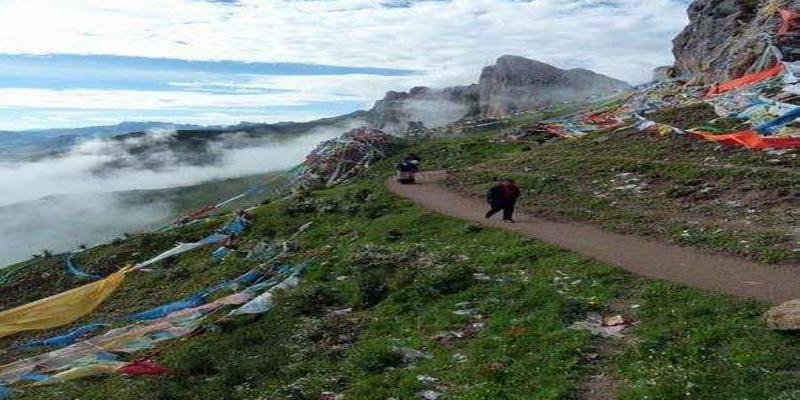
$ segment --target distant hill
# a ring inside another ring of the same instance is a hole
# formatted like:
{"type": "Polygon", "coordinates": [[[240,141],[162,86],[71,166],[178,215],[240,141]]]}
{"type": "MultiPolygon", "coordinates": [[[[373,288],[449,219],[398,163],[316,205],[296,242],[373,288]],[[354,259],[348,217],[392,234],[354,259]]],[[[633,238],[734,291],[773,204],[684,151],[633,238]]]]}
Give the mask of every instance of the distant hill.
{"type": "MultiPolygon", "coordinates": [[[[289,137],[322,128],[337,128],[352,123],[358,123],[362,121],[366,113],[362,110],[357,112],[329,118],[325,118],[304,122],[255,123],[244,122],[235,125],[220,127],[203,127],[193,126],[185,128],[181,127],[176,128],[176,137],[186,141],[224,138],[225,136],[233,134],[243,134],[247,137],[255,137],[278,136],[289,137]]],[[[113,139],[122,141],[134,137],[143,137],[146,133],[146,129],[135,131],[128,131],[122,134],[113,135],[113,139]]]]}
{"type": "Polygon", "coordinates": [[[517,56],[503,56],[497,60],[496,64],[483,69],[478,86],[481,117],[500,117],[519,111],[524,111],[533,107],[571,101],[581,101],[593,96],[610,94],[630,87],[627,83],[589,70],[580,68],[564,70],[545,63],[517,56]]]}
{"type": "MultiPolygon", "coordinates": [[[[244,138],[265,138],[286,139],[318,129],[330,128],[346,130],[353,124],[363,124],[364,110],[344,115],[304,122],[257,123],[243,122],[237,125],[223,126],[205,126],[164,122],[124,122],[114,125],[77,128],[62,128],[16,131],[0,131],[0,159],[15,160],[43,158],[60,154],[84,140],[106,138],[122,142],[128,139],[143,137],[151,130],[172,130],[176,131],[169,145],[172,151],[201,151],[213,141],[227,139],[235,134],[244,138]]],[[[149,149],[145,144],[135,149],[134,153],[143,153],[149,149]]]]}
{"type": "Polygon", "coordinates": [[[84,127],[78,128],[63,128],[10,131],[0,131],[0,158],[32,156],[49,152],[63,150],[73,146],[82,140],[107,137],[137,131],[156,129],[186,129],[201,128],[197,125],[168,123],[169,122],[123,122],[113,125],[84,127]]]}
{"type": "Polygon", "coordinates": [[[139,190],[105,193],[64,194],[49,196],[36,200],[0,206],[0,236],[5,240],[0,246],[0,270],[8,263],[20,261],[46,248],[59,253],[73,249],[82,244],[92,244],[110,240],[127,232],[133,232],[151,229],[169,222],[177,216],[198,208],[223,201],[252,187],[263,186],[264,193],[248,197],[228,205],[223,211],[256,205],[271,193],[267,181],[270,173],[220,180],[213,180],[195,185],[163,189],[139,190]]]}
{"type": "Polygon", "coordinates": [[[150,134],[146,131],[138,131],[114,136],[108,139],[110,144],[118,144],[114,148],[115,160],[103,168],[128,167],[159,169],[163,163],[201,166],[214,165],[225,150],[277,144],[304,136],[328,130],[333,130],[331,137],[365,123],[363,119],[364,111],[349,114],[305,122],[285,122],[270,124],[243,123],[231,126],[217,128],[213,127],[186,129],[179,129],[167,136],[150,134]]]}

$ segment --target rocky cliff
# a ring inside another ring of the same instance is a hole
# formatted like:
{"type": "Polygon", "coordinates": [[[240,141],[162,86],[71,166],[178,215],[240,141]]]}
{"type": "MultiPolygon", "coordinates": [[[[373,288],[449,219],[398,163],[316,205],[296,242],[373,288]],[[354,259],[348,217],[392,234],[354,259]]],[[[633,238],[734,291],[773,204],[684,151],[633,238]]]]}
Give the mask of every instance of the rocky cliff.
{"type": "Polygon", "coordinates": [[[517,56],[503,56],[497,60],[496,65],[485,67],[482,71],[478,86],[479,96],[479,110],[483,117],[499,117],[518,111],[523,111],[533,107],[567,101],[582,100],[595,95],[609,94],[628,87],[627,83],[584,69],[563,70],[545,63],[517,56]]]}
{"type": "Polygon", "coordinates": [[[390,92],[369,111],[366,119],[371,126],[382,129],[404,129],[421,121],[428,127],[443,125],[467,116],[482,117],[497,117],[543,105],[566,101],[582,100],[595,95],[603,95],[627,88],[627,83],[584,69],[563,70],[541,62],[517,56],[503,56],[493,65],[484,68],[477,84],[439,89],[416,87],[407,92],[390,92]]]}
{"type": "Polygon", "coordinates": [[[652,81],[659,82],[666,81],[674,77],[675,72],[673,66],[661,66],[654,69],[652,75],[652,81]]]}
{"type": "Polygon", "coordinates": [[[698,83],[708,83],[738,77],[753,71],[763,64],[763,59],[769,60],[769,54],[765,55],[771,43],[780,49],[788,61],[795,59],[800,51],[800,36],[796,33],[777,35],[782,22],[779,12],[781,8],[791,10],[800,10],[800,0],[694,0],[690,5],[688,11],[690,23],[674,40],[673,52],[676,58],[675,73],[679,76],[693,80],[698,83]]]}
{"type": "Polygon", "coordinates": [[[465,116],[478,114],[478,102],[477,85],[469,85],[438,89],[433,89],[425,87],[416,87],[407,92],[389,91],[382,100],[377,101],[371,110],[367,112],[366,120],[369,125],[380,129],[393,130],[402,130],[414,126],[421,127],[420,123],[429,128],[440,126],[459,119],[465,116]]]}

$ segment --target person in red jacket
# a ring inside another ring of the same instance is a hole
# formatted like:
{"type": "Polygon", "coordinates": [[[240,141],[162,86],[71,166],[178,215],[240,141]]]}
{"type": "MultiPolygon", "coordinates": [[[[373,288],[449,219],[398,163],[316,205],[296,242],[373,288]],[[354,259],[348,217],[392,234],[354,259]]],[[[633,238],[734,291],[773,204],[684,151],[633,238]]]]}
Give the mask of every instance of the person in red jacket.
{"type": "Polygon", "coordinates": [[[505,179],[500,183],[491,188],[487,193],[487,200],[491,208],[484,216],[488,219],[501,210],[503,211],[503,221],[509,223],[514,223],[513,216],[515,205],[521,193],[519,187],[516,186],[514,181],[510,179],[505,179]]]}

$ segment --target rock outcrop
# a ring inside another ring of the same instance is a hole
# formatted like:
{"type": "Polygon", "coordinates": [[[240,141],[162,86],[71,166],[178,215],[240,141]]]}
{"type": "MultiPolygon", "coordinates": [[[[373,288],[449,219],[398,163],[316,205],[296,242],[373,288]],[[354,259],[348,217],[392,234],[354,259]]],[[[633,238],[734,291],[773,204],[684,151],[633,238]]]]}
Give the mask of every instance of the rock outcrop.
{"type": "Polygon", "coordinates": [[[479,109],[482,117],[494,118],[540,106],[566,101],[582,100],[595,95],[609,94],[629,87],[627,83],[584,69],[563,70],[545,63],[517,56],[503,56],[497,60],[496,65],[485,67],[482,71],[478,86],[479,94],[479,109]]]}
{"type": "Polygon", "coordinates": [[[774,307],[766,312],[764,316],[766,324],[770,329],[788,331],[795,331],[800,330],[800,300],[796,299],[797,300],[791,300],[774,307]]]}
{"type": "Polygon", "coordinates": [[[369,125],[378,129],[401,130],[421,122],[426,126],[435,128],[465,117],[495,118],[530,109],[534,107],[553,104],[565,101],[578,101],[597,95],[606,95],[629,87],[627,83],[584,69],[563,70],[541,62],[517,56],[503,56],[493,65],[484,68],[477,84],[439,89],[416,87],[407,92],[390,91],[368,111],[366,119],[369,125]]]}
{"type": "Polygon", "coordinates": [[[661,82],[666,81],[674,77],[675,72],[673,66],[661,66],[653,69],[653,76],[652,81],[657,82],[661,82]]]}
{"type": "Polygon", "coordinates": [[[753,70],[767,51],[770,43],[778,46],[789,60],[800,55],[800,36],[795,33],[776,35],[783,19],[779,15],[779,9],[800,10],[800,0],[694,0],[688,8],[690,23],[674,40],[673,52],[676,58],[675,71],[678,76],[692,79],[698,83],[707,83],[739,77],[753,70]]]}
{"type": "Polygon", "coordinates": [[[382,100],[377,101],[372,109],[367,113],[366,120],[368,125],[378,129],[395,130],[403,130],[423,125],[430,128],[438,127],[459,119],[465,116],[477,114],[477,85],[460,86],[443,89],[433,89],[425,87],[416,87],[407,92],[389,91],[382,100]]]}

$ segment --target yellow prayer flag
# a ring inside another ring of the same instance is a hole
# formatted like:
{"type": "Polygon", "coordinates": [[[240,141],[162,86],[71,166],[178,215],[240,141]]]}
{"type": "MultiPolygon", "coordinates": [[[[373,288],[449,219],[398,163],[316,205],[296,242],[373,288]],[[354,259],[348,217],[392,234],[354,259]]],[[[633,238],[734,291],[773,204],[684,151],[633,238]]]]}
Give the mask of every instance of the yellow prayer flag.
{"type": "Polygon", "coordinates": [[[61,326],[74,321],[96,309],[122,282],[128,269],[122,269],[101,280],[43,299],[8,310],[0,312],[0,338],[18,333],[23,331],[47,329],[61,326]]]}

